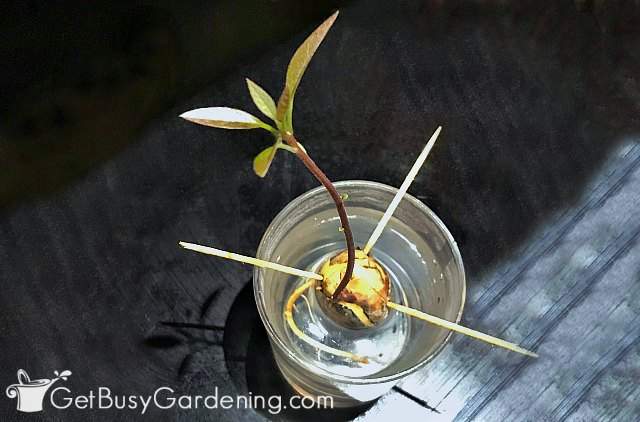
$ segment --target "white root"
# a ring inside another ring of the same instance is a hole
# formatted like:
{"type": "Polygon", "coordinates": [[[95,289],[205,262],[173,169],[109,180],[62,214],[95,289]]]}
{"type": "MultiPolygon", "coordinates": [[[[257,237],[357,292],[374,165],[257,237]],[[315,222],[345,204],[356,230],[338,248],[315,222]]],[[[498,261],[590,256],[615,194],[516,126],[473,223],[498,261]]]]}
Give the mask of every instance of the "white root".
{"type": "Polygon", "coordinates": [[[288,299],[284,312],[284,317],[293,333],[303,341],[316,348],[327,353],[348,358],[354,361],[368,364],[369,360],[367,357],[361,356],[334,348],[326,345],[308,336],[297,326],[293,317],[293,306],[297,299],[306,291],[314,286],[315,281],[309,280],[292,292],[288,299]]]}

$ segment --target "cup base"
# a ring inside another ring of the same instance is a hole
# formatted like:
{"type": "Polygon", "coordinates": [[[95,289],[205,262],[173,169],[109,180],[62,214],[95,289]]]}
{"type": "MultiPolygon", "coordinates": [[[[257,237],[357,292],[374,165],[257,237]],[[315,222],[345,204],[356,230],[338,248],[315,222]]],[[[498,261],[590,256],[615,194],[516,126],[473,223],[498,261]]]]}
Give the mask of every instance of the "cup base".
{"type": "MultiPolygon", "coordinates": [[[[289,371],[281,366],[280,359],[275,359],[278,369],[285,380],[294,391],[299,395],[310,399],[319,405],[326,405],[331,404],[330,408],[339,409],[359,407],[369,404],[378,399],[382,394],[377,395],[367,400],[358,400],[355,398],[347,395],[342,391],[336,388],[329,390],[326,389],[318,390],[296,376],[294,371],[289,371]],[[330,397],[330,402],[326,399],[330,397]]],[[[274,349],[274,354],[276,353],[274,349]]]]}

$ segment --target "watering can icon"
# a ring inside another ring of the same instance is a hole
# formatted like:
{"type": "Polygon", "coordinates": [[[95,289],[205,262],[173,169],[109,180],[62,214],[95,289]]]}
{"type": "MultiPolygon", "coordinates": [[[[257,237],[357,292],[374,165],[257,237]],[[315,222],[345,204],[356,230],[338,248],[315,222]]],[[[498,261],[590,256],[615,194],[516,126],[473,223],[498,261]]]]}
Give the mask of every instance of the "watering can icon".
{"type": "Polygon", "coordinates": [[[51,379],[39,379],[31,380],[26,371],[20,368],[17,372],[18,383],[8,386],[6,390],[6,394],[9,398],[13,398],[17,397],[17,410],[23,412],[37,412],[43,410],[42,405],[46,393],[54,383],[61,379],[66,381],[68,376],[72,375],[71,371],[65,370],[60,373],[54,371],[55,378],[51,379]]]}

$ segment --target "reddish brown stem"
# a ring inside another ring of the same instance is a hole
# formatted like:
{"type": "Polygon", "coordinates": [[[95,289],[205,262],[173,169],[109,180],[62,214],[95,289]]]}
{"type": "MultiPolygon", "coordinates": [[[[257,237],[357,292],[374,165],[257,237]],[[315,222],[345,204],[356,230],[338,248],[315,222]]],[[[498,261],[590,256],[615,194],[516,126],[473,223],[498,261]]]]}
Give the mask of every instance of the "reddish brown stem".
{"type": "Polygon", "coordinates": [[[285,133],[282,138],[288,145],[296,149],[296,154],[306,167],[327,190],[334,202],[339,216],[347,245],[348,259],[345,273],[338,286],[335,290],[332,296],[333,300],[337,300],[340,294],[350,281],[353,271],[355,260],[355,248],[352,233],[342,198],[331,181],[310,157],[299,144],[296,138],[291,133],[285,133]]]}

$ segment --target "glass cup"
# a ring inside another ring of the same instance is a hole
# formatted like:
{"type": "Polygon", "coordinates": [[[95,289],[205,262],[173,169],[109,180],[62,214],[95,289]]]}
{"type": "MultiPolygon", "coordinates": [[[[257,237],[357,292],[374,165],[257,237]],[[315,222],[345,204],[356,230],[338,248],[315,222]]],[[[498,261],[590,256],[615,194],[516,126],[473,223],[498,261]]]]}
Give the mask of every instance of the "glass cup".
{"type": "MultiPolygon", "coordinates": [[[[369,363],[363,363],[322,351],[303,341],[290,330],[284,318],[284,308],[291,292],[308,280],[271,270],[255,267],[253,287],[259,313],[267,331],[276,362],[283,376],[298,393],[313,398],[332,396],[334,407],[352,406],[375,399],[388,391],[404,377],[424,366],[439,353],[450,336],[451,332],[392,310],[384,321],[372,328],[349,328],[334,320],[321,304],[318,290],[310,289],[297,301],[293,313],[298,327],[313,339],[334,348],[369,357],[369,363]]],[[[465,275],[461,257],[456,243],[442,221],[425,205],[411,195],[406,194],[373,249],[371,254],[389,274],[391,283],[391,300],[451,321],[460,322],[465,300],[465,275]]],[[[262,238],[257,253],[258,258],[318,273],[323,262],[345,249],[344,236],[334,204],[324,187],[318,187],[294,199],[275,217],[262,238]]],[[[363,247],[398,189],[380,183],[365,181],[343,181],[335,183],[337,190],[343,195],[356,246],[363,247]]]]}

